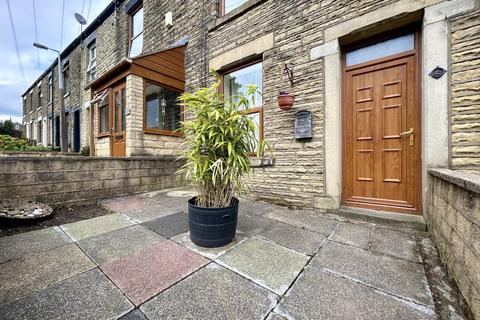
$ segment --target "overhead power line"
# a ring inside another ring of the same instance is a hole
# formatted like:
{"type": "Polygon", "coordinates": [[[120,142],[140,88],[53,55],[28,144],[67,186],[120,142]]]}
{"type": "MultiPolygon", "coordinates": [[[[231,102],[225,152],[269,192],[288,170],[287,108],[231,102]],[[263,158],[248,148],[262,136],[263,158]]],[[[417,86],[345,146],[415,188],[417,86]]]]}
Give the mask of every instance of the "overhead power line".
{"type": "MultiPolygon", "coordinates": [[[[35,35],[35,41],[38,42],[38,35],[37,20],[36,15],[35,0],[32,0],[33,12],[34,19],[35,35]]],[[[41,70],[40,61],[39,48],[36,48],[37,54],[37,64],[38,70],[41,70]]]]}
{"type": "Polygon", "coordinates": [[[14,25],[13,18],[10,5],[9,0],[6,0],[9,13],[10,22],[12,30],[17,57],[18,62],[20,71],[25,85],[27,84],[27,83],[23,66],[21,59],[16,33],[14,25]]]}
{"type": "MultiPolygon", "coordinates": [[[[81,15],[83,16],[84,14],[85,0],[83,0],[82,5],[81,15]]],[[[79,28],[79,33],[83,32],[82,31],[83,24],[82,26],[80,23],[79,28]]]]}
{"type": "Polygon", "coordinates": [[[86,17],[87,23],[89,20],[89,16],[91,5],[91,0],[89,0],[89,3],[86,17]]]}

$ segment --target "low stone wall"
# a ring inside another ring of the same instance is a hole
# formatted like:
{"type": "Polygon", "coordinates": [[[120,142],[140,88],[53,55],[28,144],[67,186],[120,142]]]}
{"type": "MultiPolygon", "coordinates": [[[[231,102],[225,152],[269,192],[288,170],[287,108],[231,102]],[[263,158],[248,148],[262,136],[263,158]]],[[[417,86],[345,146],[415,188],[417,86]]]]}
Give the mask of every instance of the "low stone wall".
{"type": "Polygon", "coordinates": [[[37,157],[9,156],[0,158],[0,199],[6,199],[19,198],[44,202],[52,205],[77,202],[88,202],[107,197],[124,195],[133,193],[146,192],[185,185],[184,177],[175,173],[184,164],[173,157],[163,157],[159,158],[149,157],[111,158],[72,156],[57,157],[37,157]]]}
{"type": "Polygon", "coordinates": [[[473,173],[443,169],[430,169],[429,174],[429,190],[427,208],[427,224],[439,250],[442,260],[457,284],[471,311],[476,319],[480,319],[480,175],[473,173]]]}

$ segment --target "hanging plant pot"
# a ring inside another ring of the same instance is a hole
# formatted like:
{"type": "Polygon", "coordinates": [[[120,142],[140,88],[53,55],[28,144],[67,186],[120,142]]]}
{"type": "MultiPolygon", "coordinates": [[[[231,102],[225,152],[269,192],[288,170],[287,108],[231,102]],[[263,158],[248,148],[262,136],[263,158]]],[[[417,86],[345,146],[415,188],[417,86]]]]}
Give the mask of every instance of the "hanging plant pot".
{"type": "Polygon", "coordinates": [[[279,94],[279,96],[277,98],[278,104],[280,109],[284,110],[288,110],[292,108],[293,104],[294,104],[295,98],[294,96],[285,91],[281,91],[279,94]]]}

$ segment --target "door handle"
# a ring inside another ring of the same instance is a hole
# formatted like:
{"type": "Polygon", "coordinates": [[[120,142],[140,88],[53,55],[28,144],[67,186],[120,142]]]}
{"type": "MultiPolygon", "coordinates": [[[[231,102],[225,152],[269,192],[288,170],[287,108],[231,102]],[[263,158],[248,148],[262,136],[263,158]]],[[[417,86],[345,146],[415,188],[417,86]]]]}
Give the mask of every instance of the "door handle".
{"type": "Polygon", "coordinates": [[[410,138],[409,142],[410,146],[413,146],[414,144],[414,129],[412,128],[411,127],[408,131],[400,133],[400,136],[407,136],[407,134],[410,138]]]}

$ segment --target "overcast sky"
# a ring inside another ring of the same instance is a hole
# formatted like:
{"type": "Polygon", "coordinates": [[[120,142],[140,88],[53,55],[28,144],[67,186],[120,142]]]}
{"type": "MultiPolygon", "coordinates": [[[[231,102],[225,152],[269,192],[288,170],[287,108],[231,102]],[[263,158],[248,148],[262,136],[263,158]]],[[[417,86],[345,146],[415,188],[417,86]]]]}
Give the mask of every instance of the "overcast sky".
{"type": "Polygon", "coordinates": [[[63,0],[9,0],[18,43],[20,56],[25,76],[24,78],[18,61],[12,28],[11,27],[7,4],[7,0],[0,0],[0,51],[2,55],[2,62],[0,66],[0,120],[11,118],[20,122],[22,114],[21,95],[33,82],[56,58],[56,53],[49,51],[37,49],[31,45],[36,41],[33,4],[35,8],[37,26],[38,42],[56,49],[60,48],[64,49],[68,44],[80,34],[80,26],[73,16],[75,12],[82,13],[89,24],[112,0],[65,0],[63,31],[62,38],[62,12],[63,0]]]}

